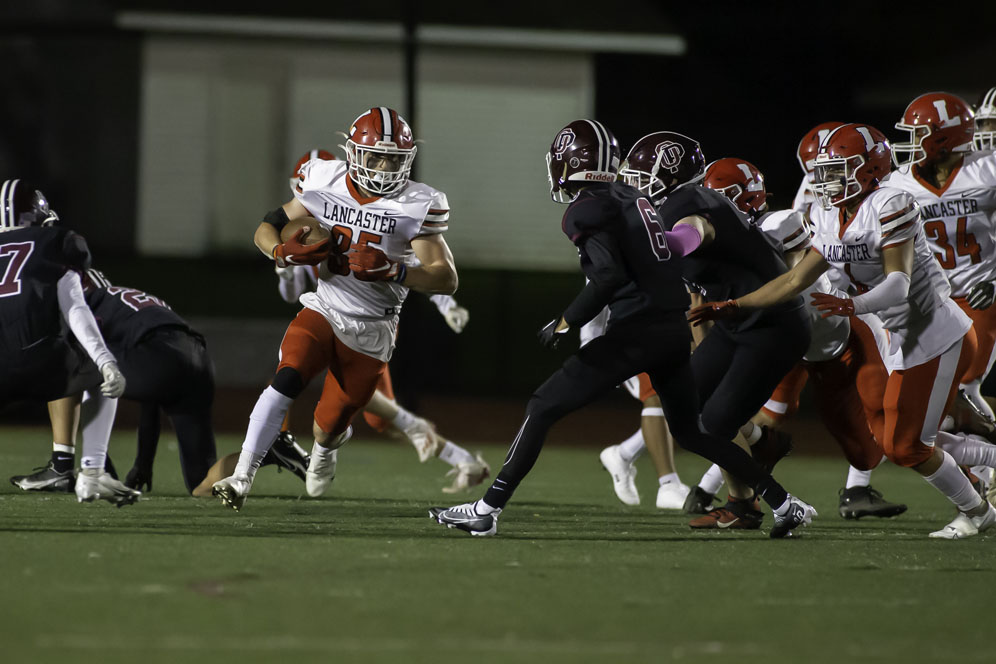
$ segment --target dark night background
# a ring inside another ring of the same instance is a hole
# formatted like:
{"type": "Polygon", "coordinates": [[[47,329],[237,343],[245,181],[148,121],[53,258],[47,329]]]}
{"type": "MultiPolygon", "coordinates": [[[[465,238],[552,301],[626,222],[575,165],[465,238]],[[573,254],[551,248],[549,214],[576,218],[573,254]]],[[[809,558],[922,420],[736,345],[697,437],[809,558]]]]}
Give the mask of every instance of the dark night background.
{"type": "MultiPolygon", "coordinates": [[[[684,57],[596,54],[596,116],[614,130],[625,151],[641,135],[666,128],[698,138],[708,159],[739,155],[765,172],[775,208],[790,205],[801,175],[793,152],[803,132],[826,120],[869,122],[896,139],[893,127],[909,100],[923,92],[942,89],[964,96],[970,102],[996,82],[996,32],[992,31],[996,10],[985,2],[950,6],[942,3],[678,3],[637,0],[621,3],[509,3],[486,10],[482,3],[379,1],[375,3],[168,2],[151,0],[34,0],[0,5],[0,53],[4,82],[0,112],[0,175],[38,180],[66,223],[87,236],[99,266],[122,283],[148,290],[167,299],[181,314],[289,317],[294,312],[272,295],[272,280],[263,258],[219,256],[212,261],[137,257],[134,250],[138,152],[141,33],[114,28],[115,13],[134,10],[287,17],[291,6],[296,18],[415,22],[676,34],[685,38],[689,49],[684,57]],[[228,295],[223,303],[211,295],[223,289],[228,295]]],[[[472,322],[463,335],[454,338],[424,298],[413,296],[403,315],[403,331],[393,365],[401,400],[414,403],[423,392],[525,396],[555,365],[559,358],[542,353],[533,340],[534,329],[559,312],[580,284],[578,275],[461,269],[460,301],[472,311],[472,322]],[[444,355],[419,350],[442,337],[448,345],[444,355]]]]}

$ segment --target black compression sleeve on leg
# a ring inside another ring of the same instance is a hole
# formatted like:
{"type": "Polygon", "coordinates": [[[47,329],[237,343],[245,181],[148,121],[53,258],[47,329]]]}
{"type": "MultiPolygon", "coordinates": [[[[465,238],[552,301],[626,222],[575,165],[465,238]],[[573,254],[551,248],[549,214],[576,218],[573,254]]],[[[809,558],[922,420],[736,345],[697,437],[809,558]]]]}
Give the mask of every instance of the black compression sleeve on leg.
{"type": "Polygon", "coordinates": [[[304,389],[303,381],[298,371],[291,367],[284,367],[278,371],[271,384],[276,391],[285,396],[292,399],[296,399],[304,389]]]}

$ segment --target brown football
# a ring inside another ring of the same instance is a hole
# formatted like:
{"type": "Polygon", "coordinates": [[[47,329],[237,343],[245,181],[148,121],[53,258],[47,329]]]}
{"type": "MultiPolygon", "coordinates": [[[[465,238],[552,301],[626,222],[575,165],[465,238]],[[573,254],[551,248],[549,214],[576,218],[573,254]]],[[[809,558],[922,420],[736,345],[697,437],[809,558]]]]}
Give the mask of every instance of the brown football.
{"type": "Polygon", "coordinates": [[[326,228],[322,227],[318,221],[312,218],[306,218],[289,221],[280,232],[281,242],[286,242],[292,238],[300,229],[307,226],[311,229],[301,238],[301,242],[305,245],[310,245],[315,244],[330,237],[330,233],[326,228]]]}

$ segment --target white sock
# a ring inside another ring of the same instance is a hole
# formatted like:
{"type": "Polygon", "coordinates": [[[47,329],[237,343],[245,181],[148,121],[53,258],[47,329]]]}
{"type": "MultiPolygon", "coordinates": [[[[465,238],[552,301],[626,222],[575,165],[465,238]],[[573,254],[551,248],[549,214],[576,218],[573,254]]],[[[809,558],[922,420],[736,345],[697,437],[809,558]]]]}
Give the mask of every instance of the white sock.
{"type": "Polygon", "coordinates": [[[680,480],[678,475],[676,472],[672,472],[672,473],[665,475],[659,477],[659,485],[663,486],[663,485],[672,483],[676,483],[680,484],[680,480]]]}
{"type": "Polygon", "coordinates": [[[104,469],[109,440],[119,400],[100,396],[95,396],[84,403],[81,410],[81,418],[83,422],[82,433],[82,455],[80,464],[83,469],[104,469]]]}
{"type": "Polygon", "coordinates": [[[936,443],[940,448],[951,456],[958,465],[975,466],[979,465],[991,467],[996,467],[996,446],[979,436],[973,434],[938,432],[936,443]]]}
{"type": "Polygon", "coordinates": [[[713,464],[702,477],[698,484],[701,489],[707,493],[715,495],[723,485],[724,481],[721,468],[717,465],[713,464]]]}
{"type": "Polygon", "coordinates": [[[749,421],[740,428],[741,433],[747,441],[749,445],[752,445],[759,441],[762,435],[763,431],[761,427],[750,421],[749,421]]]}
{"type": "Polygon", "coordinates": [[[249,449],[243,448],[240,452],[240,456],[232,476],[241,477],[245,477],[252,482],[256,473],[260,466],[265,455],[256,453],[249,449]]]}
{"type": "Polygon", "coordinates": [[[61,452],[67,454],[75,454],[75,448],[74,446],[58,444],[53,442],[52,448],[54,452],[61,452]]]}
{"type": "Polygon", "coordinates": [[[939,469],[933,474],[923,478],[930,484],[948,498],[960,511],[965,512],[972,510],[982,504],[982,499],[972,486],[967,477],[963,474],[952,456],[943,450],[939,450],[944,458],[939,469]]]}
{"type": "Polygon", "coordinates": [[[620,455],[623,461],[628,463],[632,463],[641,456],[646,449],[645,441],[643,436],[642,429],[638,429],[634,434],[618,445],[620,455]]]}
{"type": "Polygon", "coordinates": [[[409,411],[399,405],[398,408],[398,412],[392,421],[395,426],[403,431],[414,424],[416,417],[409,411]]]}
{"type": "Polygon", "coordinates": [[[250,415],[246,436],[241,448],[261,457],[265,455],[280,432],[285,415],[294,400],[277,391],[272,386],[268,386],[260,395],[250,415]]]}
{"type": "Polygon", "coordinates": [[[863,471],[858,469],[850,465],[845,486],[845,489],[849,489],[855,487],[866,487],[870,485],[871,470],[863,471]]]}
{"type": "Polygon", "coordinates": [[[480,515],[487,515],[499,510],[499,508],[493,507],[486,503],[483,499],[480,499],[474,503],[474,508],[476,513],[480,515]]]}
{"type": "Polygon", "coordinates": [[[470,452],[450,441],[446,441],[438,456],[439,459],[454,467],[461,463],[476,463],[476,458],[470,452]]]}

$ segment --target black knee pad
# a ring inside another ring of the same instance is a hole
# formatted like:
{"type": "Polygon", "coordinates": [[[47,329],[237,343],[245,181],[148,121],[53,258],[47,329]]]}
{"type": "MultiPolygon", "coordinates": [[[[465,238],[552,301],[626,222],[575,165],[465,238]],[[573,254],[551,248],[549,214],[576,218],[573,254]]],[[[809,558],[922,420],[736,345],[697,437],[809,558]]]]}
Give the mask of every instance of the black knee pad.
{"type": "Polygon", "coordinates": [[[291,367],[284,367],[277,372],[271,384],[274,389],[286,397],[293,399],[297,398],[303,390],[304,386],[302,378],[298,371],[291,367]]]}

